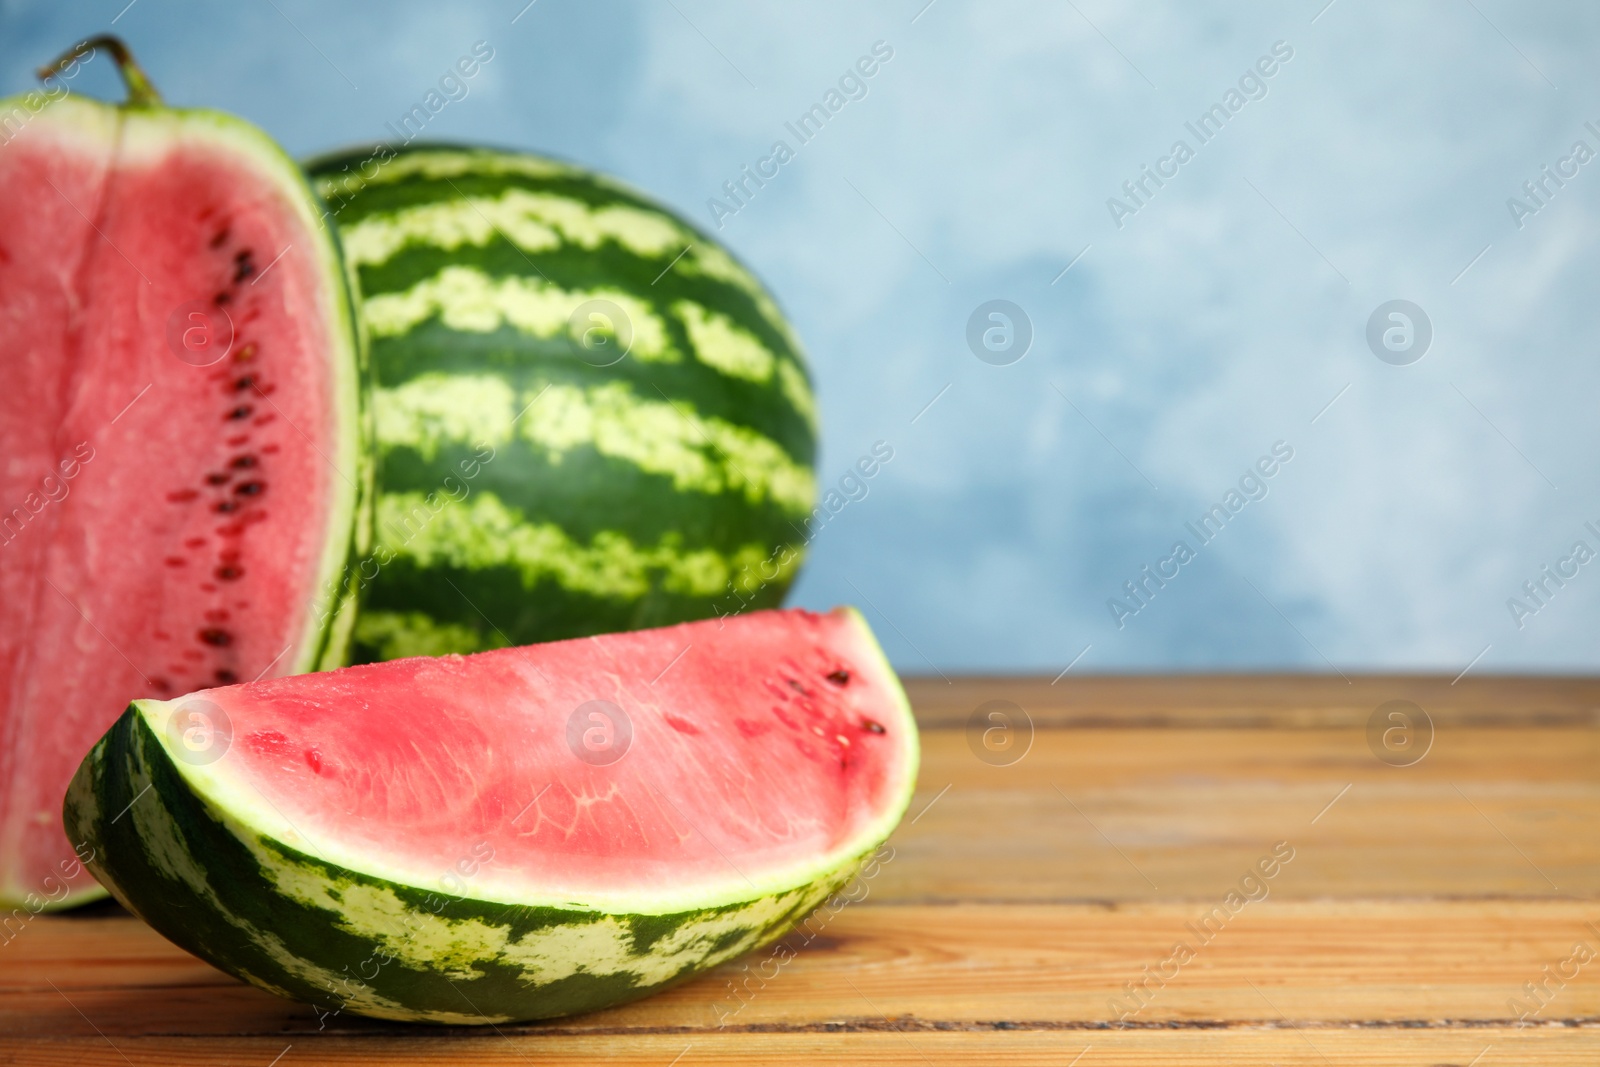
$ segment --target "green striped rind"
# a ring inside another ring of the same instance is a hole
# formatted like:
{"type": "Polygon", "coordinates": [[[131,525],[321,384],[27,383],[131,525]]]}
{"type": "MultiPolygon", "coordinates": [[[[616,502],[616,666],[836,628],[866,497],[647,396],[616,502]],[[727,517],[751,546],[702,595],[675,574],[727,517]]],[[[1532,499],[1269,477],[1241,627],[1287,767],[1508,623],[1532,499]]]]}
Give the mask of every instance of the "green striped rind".
{"type": "MultiPolygon", "coordinates": [[[[345,1011],[387,1019],[479,1025],[591,1011],[633,999],[770,942],[847,882],[880,841],[807,882],[748,900],[668,914],[621,914],[482,901],[437,893],[353,871],[261,834],[199,794],[150,724],[159,720],[159,702],[137,701],[88,755],[69,788],[64,814],[69,838],[93,848],[92,872],[121,903],[175,943],[221,969],[270,992],[311,1003],[321,1012],[345,1011]]],[[[880,825],[885,836],[905,806],[902,802],[880,825]]]]}
{"type": "MultiPolygon", "coordinates": [[[[299,671],[326,671],[350,664],[362,588],[357,561],[369,557],[374,541],[374,515],[377,498],[377,455],[371,444],[375,440],[374,371],[370,355],[370,340],[358,307],[359,281],[355,267],[343,253],[336,228],[326,225],[325,216],[319,228],[324,231],[345,284],[339,324],[354,339],[357,388],[341,408],[360,443],[349,460],[350,470],[338,470],[339,480],[348,480],[354,495],[352,522],[338,569],[322,576],[309,608],[319,639],[296,666],[299,671]]],[[[318,206],[323,203],[313,187],[307,187],[318,206]]]]}
{"type": "MultiPolygon", "coordinates": [[[[370,444],[375,438],[373,396],[375,381],[370,355],[370,340],[358,307],[359,280],[354,264],[344,255],[337,229],[326,225],[325,214],[318,219],[316,239],[324,264],[345,282],[336,302],[336,322],[341,338],[352,344],[353,373],[340,378],[339,407],[346,435],[356,439],[354,448],[339,447],[339,455],[349,468],[336,468],[336,479],[350,483],[342,487],[353,495],[348,537],[341,553],[330,545],[329,560],[337,560],[337,568],[324,569],[310,608],[317,639],[294,666],[297,671],[325,671],[347,665],[350,661],[361,589],[358,570],[349,564],[366,556],[372,548],[374,508],[376,499],[376,456],[370,444]]],[[[324,203],[308,179],[303,182],[312,203],[320,210],[324,203]]]]}
{"type": "Polygon", "coordinates": [[[815,502],[815,402],[798,341],[765,289],[719,245],[672,213],[618,183],[565,164],[524,154],[450,147],[352,152],[309,165],[359,276],[378,385],[374,403],[379,473],[373,560],[364,576],[364,609],[356,634],[359,658],[391,658],[408,649],[465,651],[665,624],[780,603],[803,557],[807,521],[815,502]],[[584,361],[570,316],[579,305],[598,298],[623,308],[632,333],[628,357],[606,368],[584,361]],[[511,547],[495,551],[473,522],[484,518],[511,547]]]}

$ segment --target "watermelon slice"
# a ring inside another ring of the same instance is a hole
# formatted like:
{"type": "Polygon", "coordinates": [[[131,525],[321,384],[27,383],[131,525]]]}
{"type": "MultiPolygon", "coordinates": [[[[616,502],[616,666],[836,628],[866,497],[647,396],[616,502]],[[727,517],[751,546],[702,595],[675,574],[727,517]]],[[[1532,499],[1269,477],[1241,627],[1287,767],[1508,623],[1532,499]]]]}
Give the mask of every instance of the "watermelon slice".
{"type": "Polygon", "coordinates": [[[104,895],[82,871],[55,814],[77,763],[132,696],[172,697],[195,689],[336,664],[344,654],[349,613],[315,610],[317,597],[337,586],[358,525],[359,347],[342,266],[313,194],[291,161],[256,128],[216,112],[165,109],[118,41],[94,40],[68,54],[64,66],[101,47],[116,55],[132,95],[122,107],[41,92],[0,102],[0,399],[0,687],[0,905],[36,912],[104,895]]]}
{"type": "Polygon", "coordinates": [[[630,1000],[770,941],[845,883],[895,826],[909,801],[919,760],[915,725],[899,684],[859,614],[844,608],[828,614],[780,611],[461,656],[409,659],[204,691],[175,701],[137,700],[82,763],[66,799],[67,832],[94,850],[88,866],[119,900],[180,946],[258,987],[330,1010],[405,1020],[476,1024],[567,1015],[630,1000]]]}

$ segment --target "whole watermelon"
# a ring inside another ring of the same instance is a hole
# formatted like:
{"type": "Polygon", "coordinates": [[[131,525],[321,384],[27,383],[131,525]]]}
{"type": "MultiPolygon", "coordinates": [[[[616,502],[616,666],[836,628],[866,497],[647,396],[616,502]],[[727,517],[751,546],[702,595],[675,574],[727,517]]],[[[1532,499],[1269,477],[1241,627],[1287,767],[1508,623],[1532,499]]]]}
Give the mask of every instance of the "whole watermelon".
{"type": "Polygon", "coordinates": [[[779,605],[801,562],[815,493],[816,412],[800,344],[764,287],[717,243],[675,214],[615,181],[549,158],[497,150],[448,146],[378,147],[318,159],[307,165],[359,279],[378,387],[374,401],[379,471],[374,550],[359,566],[365,602],[355,636],[358,660],[463,652],[659,625],[779,605]]]}

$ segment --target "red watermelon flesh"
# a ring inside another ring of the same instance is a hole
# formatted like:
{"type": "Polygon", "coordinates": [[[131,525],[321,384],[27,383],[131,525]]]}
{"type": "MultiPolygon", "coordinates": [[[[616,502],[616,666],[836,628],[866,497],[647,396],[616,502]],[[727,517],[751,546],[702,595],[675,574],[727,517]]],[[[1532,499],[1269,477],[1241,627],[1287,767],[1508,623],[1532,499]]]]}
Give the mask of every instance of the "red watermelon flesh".
{"type": "Polygon", "coordinates": [[[312,603],[338,574],[351,536],[356,495],[356,343],[334,248],[317,226],[313,200],[289,162],[254,128],[216,113],[104,106],[70,97],[46,107],[0,147],[0,600],[8,616],[0,635],[0,902],[57,905],[96,886],[77,871],[59,820],[62,795],[84,753],[132,697],[173,697],[195,689],[313,668],[329,653],[329,630],[312,603]]]}
{"type": "Polygon", "coordinates": [[[263,835],[365,875],[428,889],[453,888],[483,901],[656,913],[750,898],[752,886],[799,884],[882,839],[901,815],[915,779],[917,752],[915,728],[898,682],[857,613],[790,610],[437,659],[416,658],[225,688],[175,702],[177,712],[205,700],[217,707],[200,716],[229,730],[225,756],[185,770],[202,794],[240,803],[223,805],[263,835]],[[485,858],[468,878],[455,874],[462,857],[485,858]]]}

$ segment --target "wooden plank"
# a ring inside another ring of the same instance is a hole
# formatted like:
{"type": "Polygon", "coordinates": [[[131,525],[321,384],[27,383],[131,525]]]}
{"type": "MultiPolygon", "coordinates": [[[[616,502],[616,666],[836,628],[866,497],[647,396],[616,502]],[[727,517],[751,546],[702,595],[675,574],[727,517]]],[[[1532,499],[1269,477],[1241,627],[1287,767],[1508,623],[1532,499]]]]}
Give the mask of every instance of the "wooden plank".
{"type": "MultiPolygon", "coordinates": [[[[1229,914],[1222,902],[1110,905],[847,905],[807,939],[793,935],[792,956],[771,950],[629,1006],[530,1028],[545,1034],[794,1029],[826,1024],[869,1029],[889,1017],[922,1028],[1097,1029],[1124,1023],[1142,1026],[1239,1027],[1286,1025],[1477,1027],[1529,1020],[1546,1025],[1600,1023],[1600,901],[1284,902],[1270,895],[1229,914]],[[1542,1005],[1524,991],[1527,982],[1547,985],[1542,1005]],[[1594,957],[1570,963],[1580,941],[1594,957]],[[1181,941],[1193,958],[1173,953],[1181,941]]],[[[317,1013],[225,978],[129,918],[98,922],[92,944],[65,919],[51,919],[19,940],[0,1003],[0,1032],[14,1037],[272,1034],[411,1032],[409,1027],[317,1013]]]]}
{"type": "Polygon", "coordinates": [[[988,1067],[1323,1067],[1335,1063],[1357,1067],[1510,1067],[1593,1067],[1600,1059],[1600,1033],[1592,1029],[1517,1030],[1504,1027],[1443,1031],[1408,1029],[1268,1029],[1015,1032],[994,1029],[972,1032],[892,1032],[886,1027],[879,1032],[831,1031],[759,1034],[503,1035],[417,1030],[407,1035],[336,1036],[315,1041],[265,1037],[220,1041],[201,1039],[32,1039],[7,1042],[4,1062],[15,1067],[79,1067],[104,1064],[119,1067],[299,1067],[302,1063],[338,1067],[361,1064],[472,1064],[484,1067],[591,1067],[598,1062],[622,1067],[813,1067],[820,1065],[984,1065],[988,1067]]]}
{"type": "Polygon", "coordinates": [[[990,766],[974,756],[964,731],[926,731],[923,770],[911,817],[894,838],[896,856],[873,889],[883,900],[1114,900],[1205,899],[1226,891],[1278,841],[1290,841],[1297,854],[1276,891],[1290,897],[1462,896],[1600,896],[1600,731],[1566,726],[1524,729],[1447,726],[1437,732],[1432,751],[1412,767],[1392,767],[1373,756],[1362,729],[1041,729],[1024,757],[1013,766],[990,766]]]}
{"type": "Polygon", "coordinates": [[[1353,675],[1349,677],[1272,674],[1258,675],[1223,674],[1134,676],[1085,675],[1075,671],[1059,678],[908,677],[903,681],[920,720],[927,726],[961,728],[980,703],[1001,698],[1021,704],[1039,726],[1220,726],[1270,728],[1338,727],[1363,724],[1378,705],[1397,698],[1416,702],[1441,723],[1525,726],[1545,724],[1593,726],[1600,722],[1600,679],[1581,677],[1466,676],[1455,682],[1450,675],[1353,675]]]}

